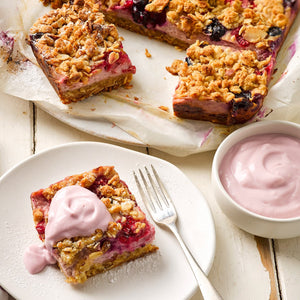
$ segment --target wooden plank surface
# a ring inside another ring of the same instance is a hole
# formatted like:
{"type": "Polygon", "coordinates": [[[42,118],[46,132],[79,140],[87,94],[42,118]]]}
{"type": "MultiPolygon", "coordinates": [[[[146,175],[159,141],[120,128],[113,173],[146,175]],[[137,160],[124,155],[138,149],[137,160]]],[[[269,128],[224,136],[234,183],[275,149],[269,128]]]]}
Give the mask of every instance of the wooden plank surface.
{"type": "MultiPolygon", "coordinates": [[[[215,260],[209,276],[211,281],[223,296],[225,300],[241,300],[280,299],[277,287],[277,278],[274,257],[278,265],[280,284],[282,291],[282,299],[299,299],[300,291],[298,280],[300,276],[300,255],[297,250],[299,246],[299,240],[275,241],[273,248],[277,251],[274,255],[271,241],[253,236],[237,228],[227,219],[219,208],[214,198],[210,185],[210,171],[214,152],[201,153],[184,158],[178,158],[150,148],[149,154],[167,160],[180,168],[201,191],[207,200],[212,211],[215,222],[217,242],[215,260]]],[[[79,141],[97,141],[110,143],[146,153],[147,149],[143,147],[136,147],[107,141],[82,132],[62,123],[39,109],[34,109],[31,103],[0,94],[0,175],[16,164],[28,157],[34,152],[38,152],[64,143],[79,141]]],[[[199,291],[191,300],[202,299],[199,291]]]]}

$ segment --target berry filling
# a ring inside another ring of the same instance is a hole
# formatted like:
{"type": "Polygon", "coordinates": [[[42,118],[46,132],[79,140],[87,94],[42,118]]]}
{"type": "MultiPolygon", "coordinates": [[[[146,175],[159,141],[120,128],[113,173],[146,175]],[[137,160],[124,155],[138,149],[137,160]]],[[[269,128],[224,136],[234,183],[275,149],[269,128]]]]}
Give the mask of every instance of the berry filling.
{"type": "Polygon", "coordinates": [[[274,26],[273,26],[269,28],[268,32],[269,36],[277,36],[282,34],[282,29],[278,27],[274,26]]]}
{"type": "Polygon", "coordinates": [[[235,29],[230,33],[235,36],[237,42],[241,47],[245,48],[249,46],[250,44],[251,43],[247,41],[247,40],[243,38],[243,36],[239,34],[240,28],[241,27],[239,27],[235,29]]]}
{"type": "MultiPolygon", "coordinates": [[[[119,66],[125,64],[129,59],[127,54],[123,52],[119,52],[119,58],[115,61],[113,63],[109,63],[109,57],[112,52],[106,52],[103,58],[103,62],[100,63],[95,65],[91,68],[91,72],[92,72],[99,69],[104,69],[105,71],[114,73],[114,72],[118,67],[119,66]]],[[[132,71],[132,73],[136,73],[134,72],[136,71],[134,66],[131,67],[129,71],[132,71]]],[[[127,73],[128,69],[124,70],[122,71],[127,73]]]]}
{"type": "Polygon", "coordinates": [[[284,7],[293,7],[295,5],[296,1],[297,0],[283,0],[283,3],[284,7]]]}
{"type": "Polygon", "coordinates": [[[251,97],[251,92],[249,91],[243,91],[240,93],[235,94],[235,98],[242,98],[246,100],[249,100],[251,97]]]}
{"type": "Polygon", "coordinates": [[[253,106],[252,100],[251,102],[248,98],[244,98],[240,101],[237,101],[233,99],[232,102],[232,115],[233,117],[237,115],[241,109],[246,111],[253,106]]]}
{"type": "Polygon", "coordinates": [[[158,25],[158,26],[162,26],[166,21],[166,13],[164,9],[161,13],[154,12],[150,12],[145,9],[146,5],[150,2],[147,0],[129,0],[125,2],[125,4],[121,7],[117,6],[114,8],[118,9],[120,8],[122,9],[129,10],[132,16],[134,22],[141,24],[145,27],[148,28],[153,28],[158,25]]]}
{"type": "Polygon", "coordinates": [[[45,222],[44,220],[40,222],[36,225],[36,229],[39,235],[44,235],[45,233],[45,222]]]}
{"type": "Polygon", "coordinates": [[[268,58],[272,53],[269,51],[265,49],[259,49],[256,51],[257,55],[257,59],[260,61],[262,61],[268,58]]]}
{"type": "Polygon", "coordinates": [[[236,98],[244,98],[240,101],[236,101],[234,98],[232,101],[232,114],[233,118],[235,116],[242,110],[248,111],[249,109],[254,108],[251,110],[256,111],[260,107],[263,99],[263,96],[260,94],[255,94],[252,99],[253,100],[250,100],[251,96],[251,93],[248,91],[243,91],[240,93],[235,95],[236,98]]]}
{"type": "Polygon", "coordinates": [[[44,34],[43,32],[37,32],[37,33],[30,35],[31,39],[34,41],[35,41],[41,38],[44,34]]]}
{"type": "Polygon", "coordinates": [[[126,220],[125,222],[121,222],[122,228],[118,235],[118,239],[121,243],[128,244],[132,244],[132,242],[139,240],[141,236],[143,236],[145,232],[144,230],[141,230],[137,233],[135,233],[135,232],[137,228],[136,221],[130,216],[126,216],[126,220]]]}
{"type": "Polygon", "coordinates": [[[108,184],[108,178],[103,175],[99,175],[94,182],[89,188],[89,190],[97,195],[100,200],[103,197],[99,188],[100,187],[108,184]]]}
{"type": "Polygon", "coordinates": [[[220,41],[221,37],[226,33],[227,29],[221,24],[217,18],[213,18],[211,23],[205,27],[204,32],[205,34],[209,36],[212,41],[220,41]]]}

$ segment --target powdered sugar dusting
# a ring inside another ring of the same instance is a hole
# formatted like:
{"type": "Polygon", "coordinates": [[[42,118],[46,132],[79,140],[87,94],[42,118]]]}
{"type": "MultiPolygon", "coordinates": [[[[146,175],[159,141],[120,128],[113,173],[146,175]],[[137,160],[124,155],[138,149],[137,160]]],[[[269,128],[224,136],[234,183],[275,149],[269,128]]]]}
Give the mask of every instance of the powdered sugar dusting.
{"type": "Polygon", "coordinates": [[[162,255],[158,252],[145,256],[133,261],[129,262],[124,265],[111,270],[107,272],[102,275],[102,279],[111,284],[117,284],[121,280],[129,277],[133,277],[133,280],[145,273],[154,273],[159,270],[161,256],[162,255]]]}
{"type": "Polygon", "coordinates": [[[100,285],[102,288],[107,287],[112,288],[116,287],[120,288],[124,285],[126,286],[132,284],[134,285],[147,275],[148,276],[156,276],[160,271],[162,267],[162,257],[159,251],[156,252],[121,265],[106,272],[92,277],[83,285],[74,286],[75,289],[81,291],[85,293],[91,293],[99,289],[100,285]]]}

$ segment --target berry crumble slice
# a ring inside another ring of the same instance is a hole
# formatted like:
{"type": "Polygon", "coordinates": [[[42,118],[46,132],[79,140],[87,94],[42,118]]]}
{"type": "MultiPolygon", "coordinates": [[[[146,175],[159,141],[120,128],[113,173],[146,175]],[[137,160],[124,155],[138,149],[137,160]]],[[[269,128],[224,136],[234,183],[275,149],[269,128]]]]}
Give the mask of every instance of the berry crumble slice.
{"type": "Polygon", "coordinates": [[[130,82],[136,70],[122,46],[122,40],[119,36],[116,27],[112,24],[105,22],[103,14],[99,12],[98,5],[90,1],[77,0],[72,4],[65,4],[60,8],[51,11],[36,21],[30,30],[28,41],[39,64],[50,82],[64,104],[78,101],[103,91],[122,86],[130,82]]]}
{"type": "Polygon", "coordinates": [[[102,166],[81,174],[70,176],[41,190],[31,193],[31,201],[35,226],[40,238],[49,250],[49,240],[53,239],[50,245],[50,253],[66,277],[67,282],[76,284],[84,282],[90,277],[98,273],[104,272],[119,265],[158,250],[152,243],[155,233],[155,229],[147,220],[127,186],[112,166],[102,166]],[[106,218],[105,227],[92,229],[93,233],[87,236],[82,235],[70,236],[63,238],[64,233],[55,235],[61,239],[55,240],[52,228],[60,229],[67,226],[68,231],[74,232],[73,225],[66,224],[70,219],[82,229],[83,224],[90,221],[95,214],[94,210],[88,209],[89,194],[96,198],[96,202],[104,207],[102,220],[106,218]],[[79,210],[78,217],[74,212],[78,206],[74,198],[83,192],[83,206],[79,210]],[[74,197],[67,196],[68,189],[75,188],[74,197]],[[64,215],[61,210],[66,205],[69,216],[64,215]],[[83,219],[78,222],[84,210],[89,214],[88,218],[84,215],[83,219]],[[69,197],[67,205],[63,201],[69,197]]]}
{"type": "Polygon", "coordinates": [[[295,0],[201,0],[197,1],[191,0],[97,0],[103,12],[108,20],[120,26],[167,42],[171,44],[186,48],[198,40],[221,45],[244,49],[256,49],[263,53],[260,55],[268,55],[264,52],[273,52],[277,53],[299,9],[299,1],[295,0]]]}
{"type": "Polygon", "coordinates": [[[259,60],[256,52],[251,50],[236,50],[228,47],[209,45],[205,42],[197,42],[187,49],[187,56],[185,61],[178,60],[174,61],[171,67],[167,67],[167,70],[174,75],[178,75],[180,79],[173,100],[173,107],[175,115],[184,118],[206,120],[222,124],[230,125],[237,123],[243,123],[253,117],[262,106],[263,100],[267,93],[267,88],[274,62],[272,55],[263,60],[259,60]]]}

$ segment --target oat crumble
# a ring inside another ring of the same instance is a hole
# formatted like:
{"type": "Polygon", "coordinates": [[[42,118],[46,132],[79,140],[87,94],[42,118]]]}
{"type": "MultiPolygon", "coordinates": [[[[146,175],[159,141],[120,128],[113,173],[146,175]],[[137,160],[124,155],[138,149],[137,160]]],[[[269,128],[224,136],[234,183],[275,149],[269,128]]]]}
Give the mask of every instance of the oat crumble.
{"type": "Polygon", "coordinates": [[[200,100],[205,100],[210,99],[218,101],[230,102],[235,96],[243,91],[251,91],[252,96],[255,94],[267,95],[267,89],[268,75],[266,71],[262,71],[262,75],[258,71],[263,70],[269,63],[272,57],[268,57],[266,60],[260,61],[257,59],[257,55],[255,51],[248,50],[240,51],[233,51],[231,48],[204,44],[198,41],[187,49],[187,55],[187,61],[175,60],[171,67],[166,68],[171,74],[180,76],[180,82],[176,92],[177,97],[186,97],[197,98],[200,100]]]}
{"type": "Polygon", "coordinates": [[[116,28],[113,24],[109,24],[105,22],[103,14],[99,12],[99,6],[89,1],[85,1],[83,6],[82,1],[75,1],[74,5],[64,4],[62,8],[53,10],[38,20],[32,27],[30,31],[30,37],[34,45],[42,54],[47,64],[55,69],[57,73],[65,77],[65,83],[83,82],[87,81],[97,66],[107,60],[108,64],[113,64],[119,57],[121,45],[121,41],[116,28]]]}

